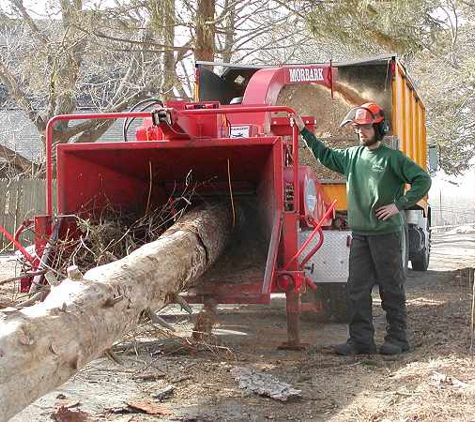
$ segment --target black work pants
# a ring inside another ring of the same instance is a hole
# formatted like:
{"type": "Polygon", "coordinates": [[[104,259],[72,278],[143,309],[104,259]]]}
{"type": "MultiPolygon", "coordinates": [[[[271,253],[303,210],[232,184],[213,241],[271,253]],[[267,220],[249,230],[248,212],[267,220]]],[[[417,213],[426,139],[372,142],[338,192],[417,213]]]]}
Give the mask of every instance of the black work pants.
{"type": "Polygon", "coordinates": [[[361,345],[374,345],[374,331],[372,311],[372,290],[374,285],[378,284],[383,309],[386,313],[387,325],[387,332],[385,340],[395,344],[403,346],[407,345],[406,328],[406,300],[404,288],[405,275],[403,270],[401,240],[402,232],[366,236],[353,234],[350,250],[348,287],[348,301],[350,317],[349,328],[350,339],[355,343],[361,345]]]}

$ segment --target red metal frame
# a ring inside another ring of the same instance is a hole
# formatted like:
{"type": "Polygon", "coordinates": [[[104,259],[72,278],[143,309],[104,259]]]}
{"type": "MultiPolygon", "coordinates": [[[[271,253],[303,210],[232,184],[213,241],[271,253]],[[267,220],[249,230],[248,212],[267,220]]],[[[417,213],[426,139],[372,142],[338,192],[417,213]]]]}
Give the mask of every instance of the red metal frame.
{"type": "MultiPolygon", "coordinates": [[[[181,112],[181,114],[188,115],[199,115],[222,114],[229,114],[233,115],[240,114],[247,114],[259,112],[262,113],[269,113],[286,112],[289,114],[296,114],[295,110],[289,107],[283,106],[242,106],[238,108],[234,107],[223,107],[219,109],[188,110],[181,112]]],[[[294,198],[299,198],[299,190],[298,157],[298,138],[299,134],[297,126],[295,124],[292,128],[292,142],[293,166],[294,198]]],[[[299,201],[294,201],[294,212],[299,213],[299,201]]]]}
{"type": "Polygon", "coordinates": [[[14,238],[18,241],[23,231],[33,226],[34,226],[34,219],[28,219],[24,221],[23,221],[19,227],[17,229],[14,234],[14,238]]]}
{"type": "Polygon", "coordinates": [[[278,96],[282,88],[287,85],[304,84],[317,84],[326,86],[331,89],[332,83],[332,75],[333,69],[331,64],[316,64],[312,65],[293,65],[270,68],[264,68],[257,71],[250,80],[246,89],[242,103],[243,105],[262,104],[275,104],[278,96]],[[309,74],[317,71],[322,78],[308,78],[309,74]],[[291,73],[298,72],[298,76],[303,76],[292,81],[291,73]]]}
{"type": "MultiPolygon", "coordinates": [[[[53,215],[52,186],[53,175],[52,162],[52,155],[54,125],[59,121],[73,120],[94,119],[141,118],[150,117],[150,112],[128,112],[124,113],[83,114],[60,115],[56,116],[49,120],[46,129],[46,210],[48,215],[53,215]]],[[[291,114],[296,114],[292,108],[283,106],[255,106],[253,107],[231,108],[223,107],[218,109],[186,110],[180,111],[179,114],[186,115],[236,114],[253,113],[261,113],[284,112],[291,114]]],[[[298,163],[298,130],[295,125],[293,128],[293,137],[292,141],[294,157],[294,163],[298,163]]],[[[298,198],[298,166],[294,166],[294,181],[295,197],[298,198]]],[[[294,205],[297,212],[299,206],[298,202],[294,205]]]]}
{"type": "Polygon", "coordinates": [[[299,266],[303,269],[305,265],[321,247],[323,245],[324,239],[324,234],[322,228],[317,226],[314,231],[314,232],[318,232],[319,236],[319,240],[317,243],[301,261],[299,266]]]}
{"type": "MultiPolygon", "coordinates": [[[[294,195],[292,210],[283,212],[281,205],[276,211],[270,240],[269,251],[263,283],[261,279],[261,302],[268,302],[273,287],[280,243],[284,232],[284,241],[288,245],[283,249],[295,252],[298,242],[296,230],[300,215],[300,190],[298,160],[298,129],[295,125],[291,128],[292,136],[292,180],[294,195]],[[293,232],[291,240],[295,245],[289,245],[289,232],[293,232]]],[[[135,152],[140,148],[181,148],[200,147],[224,144],[229,148],[245,145],[251,142],[266,143],[263,136],[251,139],[233,140],[231,145],[229,138],[223,139],[193,139],[168,141],[160,144],[153,141],[142,142],[89,144],[75,144],[61,145],[61,151],[79,149],[83,151],[96,149],[115,151],[132,148],[135,152]]],[[[46,143],[48,147],[47,154],[47,203],[48,213],[52,213],[52,144],[53,126],[55,122],[70,119],[74,120],[87,118],[104,119],[122,117],[138,117],[149,118],[150,113],[111,113],[100,115],[68,115],[56,116],[48,125],[46,143]]],[[[257,113],[266,114],[280,112],[285,112],[291,115],[295,113],[293,109],[285,106],[254,106],[252,107],[231,107],[190,110],[183,108],[175,112],[179,124],[181,115],[186,118],[222,114],[232,116],[243,114],[257,113]]],[[[276,163],[283,160],[280,156],[274,157],[275,165],[276,194],[282,197],[283,185],[283,173],[281,165],[276,163]]],[[[61,206],[59,212],[78,212],[73,207],[65,207],[62,199],[64,189],[58,177],[58,202],[61,206]]],[[[58,151],[58,161],[63,157],[58,151]]],[[[68,184],[73,184],[72,180],[68,179],[68,184]]],[[[265,137],[269,140],[269,134],[265,137]]]]}
{"type": "MultiPolygon", "coordinates": [[[[34,221],[30,219],[31,220],[25,220],[18,228],[13,236],[0,224],[0,231],[7,239],[11,241],[14,245],[21,253],[24,257],[30,264],[34,272],[38,267],[40,263],[39,255],[35,247],[36,256],[32,256],[19,242],[19,238],[25,229],[33,225],[34,221]]],[[[20,281],[20,292],[24,293],[28,292],[33,278],[35,276],[29,275],[21,278],[20,281]]],[[[36,240],[36,232],[35,234],[35,242],[36,240]]]]}
{"type": "MultiPolygon", "coordinates": [[[[34,265],[39,261],[38,258],[36,258],[32,256],[28,252],[18,241],[16,237],[16,235],[13,235],[6,230],[1,224],[0,227],[0,231],[7,239],[13,243],[16,248],[20,251],[27,261],[34,265]]],[[[18,229],[17,232],[15,233],[18,233],[18,229]]]]}
{"type": "MultiPolygon", "coordinates": [[[[300,307],[300,293],[307,283],[303,267],[323,242],[321,227],[327,220],[334,208],[335,202],[330,205],[324,214],[320,215],[320,202],[324,201],[322,195],[318,195],[319,206],[317,215],[319,220],[315,227],[312,235],[303,247],[299,248],[299,226],[313,216],[301,215],[301,208],[301,186],[299,160],[298,126],[289,124],[290,128],[279,127],[287,134],[278,136],[272,132],[270,123],[271,114],[282,112],[292,115],[296,112],[287,106],[226,106],[219,108],[201,108],[199,104],[187,107],[180,104],[175,108],[164,108],[173,118],[172,124],[156,119],[165,136],[157,139],[150,139],[147,132],[144,140],[126,143],[62,144],[58,146],[58,209],[60,213],[80,213],[79,207],[89,196],[92,185],[88,186],[84,174],[92,174],[97,170],[106,193],[113,191],[114,197],[120,197],[121,189],[125,189],[129,199],[136,195],[137,169],[142,168],[145,159],[168,164],[160,170],[164,173],[169,166],[178,164],[179,151],[194,150],[188,154],[188,162],[181,167],[192,165],[194,173],[214,174],[214,170],[203,167],[203,163],[189,159],[205,157],[209,166],[214,167],[213,160],[219,156],[221,161],[229,154],[234,155],[238,164],[246,150],[257,155],[252,164],[254,171],[262,156],[258,148],[269,148],[265,166],[262,171],[267,178],[259,180],[265,193],[262,200],[269,201],[270,210],[263,209],[269,240],[263,277],[234,285],[223,283],[205,286],[196,297],[202,299],[211,294],[223,303],[268,303],[272,291],[285,291],[287,295],[289,338],[291,347],[300,344],[298,336],[300,307]],[[215,138],[223,129],[228,130],[230,122],[249,125],[256,129],[257,136],[243,139],[215,138]],[[321,235],[320,242],[299,262],[299,258],[317,232],[321,235]],[[129,186],[124,186],[121,180],[116,180],[121,174],[130,179],[130,173],[136,176],[129,186]],[[110,161],[112,156],[126,166],[115,167],[110,161]],[[85,183],[88,188],[83,192],[78,192],[77,183],[85,183]],[[284,205],[284,196],[291,185],[290,198],[284,205]],[[123,161],[128,151],[132,153],[128,161],[123,161]],[[212,157],[204,155],[207,151],[215,151],[212,157]],[[228,117],[220,120],[219,115],[228,117]],[[288,170],[290,177],[284,177],[288,170]],[[89,167],[83,170],[84,163],[89,167]],[[171,134],[169,140],[165,133],[171,134]],[[223,155],[221,151],[230,151],[223,155]]],[[[50,218],[53,214],[53,194],[52,190],[53,170],[53,136],[55,123],[59,121],[90,119],[143,118],[147,125],[151,124],[151,114],[147,112],[59,115],[49,121],[46,132],[47,196],[46,200],[47,214],[50,218]]],[[[252,177],[262,177],[260,171],[252,177]]],[[[237,177],[237,183],[246,181],[237,177]]],[[[239,168],[234,171],[243,172],[244,168],[239,168]]],[[[276,89],[279,82],[269,89],[276,89]]]]}
{"type": "Polygon", "coordinates": [[[150,116],[150,112],[118,112],[116,113],[106,113],[100,114],[96,113],[82,114],[60,115],[55,116],[48,121],[46,129],[46,211],[47,215],[51,216],[53,215],[52,186],[53,176],[52,157],[54,125],[59,121],[76,120],[124,118],[131,117],[141,117],[145,118],[150,116]]]}
{"type": "MultiPolygon", "coordinates": [[[[333,201],[327,209],[325,213],[322,217],[319,222],[314,225],[314,229],[311,234],[306,240],[300,248],[294,257],[284,266],[283,271],[287,271],[290,267],[293,262],[298,260],[298,259],[302,254],[318,232],[322,232],[321,228],[323,224],[334,211],[336,206],[337,200],[333,200],[333,201]]],[[[317,244],[318,247],[314,247],[305,257],[300,264],[300,267],[303,267],[308,261],[316,252],[321,246],[317,244]]]]}

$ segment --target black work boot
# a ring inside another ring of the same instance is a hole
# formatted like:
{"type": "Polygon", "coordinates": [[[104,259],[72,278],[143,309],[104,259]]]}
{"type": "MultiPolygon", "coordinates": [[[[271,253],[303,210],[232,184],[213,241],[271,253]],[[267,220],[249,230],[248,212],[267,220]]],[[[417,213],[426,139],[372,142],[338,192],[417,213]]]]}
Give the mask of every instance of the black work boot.
{"type": "Polygon", "coordinates": [[[387,355],[398,355],[409,350],[409,345],[406,343],[401,343],[391,342],[391,340],[385,340],[384,344],[380,346],[379,352],[380,354],[387,355]]]}
{"type": "Polygon", "coordinates": [[[372,354],[376,353],[376,348],[375,344],[357,344],[349,338],[346,343],[335,346],[334,349],[335,353],[339,355],[344,355],[346,356],[362,354],[372,354]]]}

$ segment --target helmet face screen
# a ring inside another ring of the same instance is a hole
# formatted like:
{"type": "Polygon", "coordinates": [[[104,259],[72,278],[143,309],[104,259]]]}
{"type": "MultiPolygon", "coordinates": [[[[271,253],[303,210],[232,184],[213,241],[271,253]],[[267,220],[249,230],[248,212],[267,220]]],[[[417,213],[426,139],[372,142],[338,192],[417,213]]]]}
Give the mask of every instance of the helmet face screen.
{"type": "Polygon", "coordinates": [[[358,124],[370,124],[374,123],[374,116],[368,109],[358,108],[356,111],[353,123],[358,124]]]}
{"type": "Polygon", "coordinates": [[[369,102],[357,107],[351,109],[345,117],[340,125],[342,127],[349,123],[357,125],[361,125],[376,124],[381,122],[385,120],[384,113],[380,106],[373,102],[369,102]]]}
{"type": "Polygon", "coordinates": [[[374,124],[376,120],[374,114],[370,110],[366,108],[359,107],[351,109],[345,117],[340,125],[342,127],[350,123],[358,125],[374,124]]]}

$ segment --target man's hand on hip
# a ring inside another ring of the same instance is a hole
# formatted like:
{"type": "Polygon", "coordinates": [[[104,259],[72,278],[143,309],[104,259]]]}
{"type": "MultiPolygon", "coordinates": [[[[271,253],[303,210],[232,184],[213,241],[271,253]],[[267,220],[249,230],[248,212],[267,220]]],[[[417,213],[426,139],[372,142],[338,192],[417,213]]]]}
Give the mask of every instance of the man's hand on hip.
{"type": "Polygon", "coordinates": [[[394,203],[380,207],[376,210],[376,214],[377,218],[383,221],[387,220],[393,216],[399,213],[399,210],[394,203]]]}

